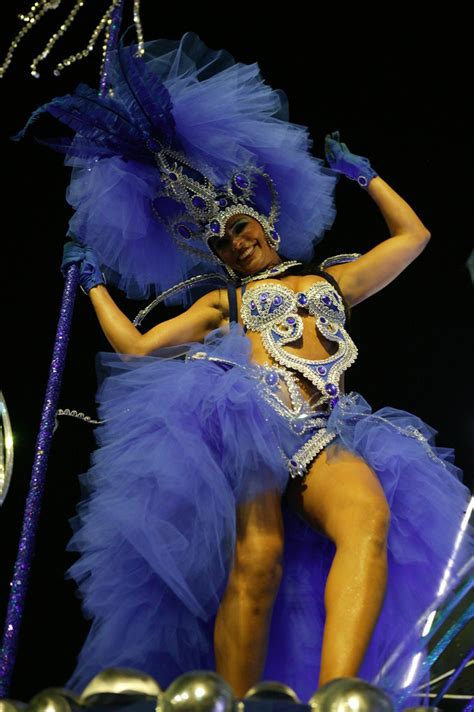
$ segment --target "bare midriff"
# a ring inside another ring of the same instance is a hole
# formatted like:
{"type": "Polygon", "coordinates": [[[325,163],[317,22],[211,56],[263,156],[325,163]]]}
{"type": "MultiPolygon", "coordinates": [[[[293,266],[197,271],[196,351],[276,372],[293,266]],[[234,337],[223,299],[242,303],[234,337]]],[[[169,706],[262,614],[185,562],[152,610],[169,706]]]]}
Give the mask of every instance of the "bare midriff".
{"type": "MultiPolygon", "coordinates": [[[[301,358],[312,360],[322,360],[334,354],[338,349],[338,343],[325,338],[317,328],[315,324],[315,317],[304,310],[297,310],[303,322],[303,336],[299,339],[284,346],[285,351],[301,358]]],[[[283,277],[278,280],[261,280],[249,283],[246,288],[248,292],[254,286],[278,282],[286,286],[295,292],[306,291],[314,282],[326,280],[308,274],[307,276],[293,276],[283,277]]],[[[259,332],[247,331],[246,334],[252,346],[252,362],[262,365],[282,366],[268,354],[263,345],[259,332]]],[[[304,398],[316,405],[321,394],[318,388],[300,373],[292,369],[291,370],[297,379],[304,398]]],[[[239,323],[242,325],[240,313],[241,299],[241,290],[237,289],[237,303],[239,323]]],[[[343,392],[343,384],[344,374],[342,374],[338,385],[341,392],[343,392]]],[[[228,315],[226,320],[228,324],[228,315]]]]}

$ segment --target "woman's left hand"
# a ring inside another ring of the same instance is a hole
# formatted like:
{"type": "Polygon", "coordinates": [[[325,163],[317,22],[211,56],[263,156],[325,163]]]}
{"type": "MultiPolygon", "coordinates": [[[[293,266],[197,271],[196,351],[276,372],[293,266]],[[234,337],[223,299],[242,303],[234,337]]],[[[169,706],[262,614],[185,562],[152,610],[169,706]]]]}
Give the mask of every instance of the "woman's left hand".
{"type": "Polygon", "coordinates": [[[346,144],[340,142],[339,130],[325,136],[325,149],[326,159],[330,166],[335,172],[340,173],[352,180],[356,180],[364,189],[367,189],[370,180],[378,175],[371,166],[369,160],[364,157],[356,155],[350,152],[346,144]]]}

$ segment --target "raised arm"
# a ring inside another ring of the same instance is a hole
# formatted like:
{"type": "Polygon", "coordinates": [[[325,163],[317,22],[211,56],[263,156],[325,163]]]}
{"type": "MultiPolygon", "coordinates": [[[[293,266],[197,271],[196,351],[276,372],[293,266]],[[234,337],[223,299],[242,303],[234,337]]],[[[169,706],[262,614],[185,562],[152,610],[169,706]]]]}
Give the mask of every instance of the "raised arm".
{"type": "Polygon", "coordinates": [[[174,318],[164,321],[143,334],[135,327],[131,321],[119,308],[107,290],[98,260],[92,250],[74,242],[67,242],[64,248],[62,267],[63,274],[71,264],[78,264],[80,271],[80,282],[84,290],[89,296],[96,314],[105,336],[116,352],[131,355],[147,355],[160,348],[185,343],[189,341],[202,341],[207,333],[221,325],[225,315],[225,305],[221,299],[222,290],[214,290],[200,298],[186,311],[174,318]]]}
{"type": "Polygon", "coordinates": [[[215,290],[198,299],[192,306],[180,315],[164,321],[142,334],[119,308],[114,301],[104,285],[98,285],[89,290],[89,296],[102,329],[109,342],[116,352],[125,354],[142,355],[147,355],[160,348],[185,343],[189,341],[202,341],[207,333],[221,325],[223,317],[219,301],[220,290],[215,290]]]}
{"type": "Polygon", "coordinates": [[[359,168],[349,178],[357,180],[355,176],[358,172],[367,174],[367,185],[363,185],[380,210],[391,236],[352,262],[336,266],[333,270],[345,297],[351,306],[361,302],[382,289],[395,279],[425,248],[431,236],[429,231],[407,202],[399,195],[379,176],[371,168],[369,162],[365,159],[350,153],[344,144],[331,140],[330,150],[336,150],[331,158],[337,166],[338,159],[345,175],[353,168],[359,168]],[[341,146],[342,159],[337,156],[337,147],[341,146]]]}

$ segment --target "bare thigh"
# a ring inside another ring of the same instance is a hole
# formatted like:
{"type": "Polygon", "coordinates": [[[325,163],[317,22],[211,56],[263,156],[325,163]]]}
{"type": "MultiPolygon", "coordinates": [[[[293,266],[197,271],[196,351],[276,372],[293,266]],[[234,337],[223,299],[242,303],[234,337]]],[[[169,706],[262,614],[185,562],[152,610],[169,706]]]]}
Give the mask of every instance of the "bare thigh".
{"type": "Polygon", "coordinates": [[[311,527],[327,536],[336,543],[363,530],[379,530],[385,534],[388,528],[390,513],[383,489],[374,471],[362,458],[337,444],[329,444],[312,463],[305,478],[294,478],[289,482],[285,495],[288,505],[302,517],[311,527]]]}
{"type": "Polygon", "coordinates": [[[269,490],[252,500],[239,505],[237,509],[237,534],[236,539],[235,562],[236,567],[248,571],[249,575],[264,576],[266,571],[271,578],[276,568],[281,567],[284,544],[284,529],[281,506],[281,494],[276,490],[269,490]]]}

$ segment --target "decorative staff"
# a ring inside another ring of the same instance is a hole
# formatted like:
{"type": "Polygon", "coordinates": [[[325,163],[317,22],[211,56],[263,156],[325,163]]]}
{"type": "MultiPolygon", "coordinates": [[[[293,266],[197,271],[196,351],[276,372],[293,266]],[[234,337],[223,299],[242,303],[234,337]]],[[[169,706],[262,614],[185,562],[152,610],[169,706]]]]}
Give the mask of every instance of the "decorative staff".
{"type": "MultiPolygon", "coordinates": [[[[0,656],[0,699],[7,697],[15,662],[20,630],[32,561],[46,475],[49,453],[54,430],[56,413],[67,351],[75,297],[78,283],[78,265],[71,265],[67,271],[55,341],[36,443],[30,486],[26,501],[21,534],[10,590],[0,656]]],[[[124,0],[113,0],[92,35],[85,50],[69,56],[57,64],[54,71],[55,75],[74,62],[88,55],[92,50],[101,31],[105,29],[105,37],[98,95],[104,96],[108,90],[108,64],[110,55],[117,45],[123,12],[124,0]]],[[[48,11],[58,9],[62,0],[37,0],[28,13],[18,16],[25,24],[10,45],[5,59],[0,68],[0,79],[12,61],[12,56],[19,43],[25,35],[48,11]]],[[[32,76],[39,78],[37,65],[48,56],[57,40],[67,31],[79,11],[85,5],[85,0],[78,0],[67,18],[52,36],[43,51],[35,57],[30,66],[32,76]]],[[[139,0],[134,0],[133,7],[134,20],[138,41],[139,52],[143,51],[143,37],[139,13],[139,0]]]]}

